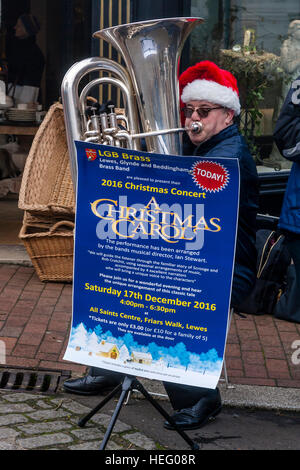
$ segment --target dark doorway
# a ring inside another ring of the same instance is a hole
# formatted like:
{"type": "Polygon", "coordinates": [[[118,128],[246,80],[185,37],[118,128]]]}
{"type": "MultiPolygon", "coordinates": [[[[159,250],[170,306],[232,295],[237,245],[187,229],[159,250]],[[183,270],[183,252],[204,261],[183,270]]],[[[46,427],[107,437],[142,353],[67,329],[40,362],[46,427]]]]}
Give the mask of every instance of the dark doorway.
{"type": "Polygon", "coordinates": [[[75,62],[91,55],[91,10],[92,0],[42,0],[2,0],[2,28],[5,32],[5,49],[6,51],[14,37],[14,26],[20,14],[25,13],[31,13],[37,17],[41,25],[41,29],[37,37],[37,41],[44,54],[46,63],[42,87],[42,101],[47,110],[51,104],[59,99],[61,83],[64,75],[70,66],[75,62]]]}
{"type": "Polygon", "coordinates": [[[60,97],[60,89],[63,78],[68,69],[76,62],[91,55],[91,0],[47,0],[47,46],[46,87],[47,91],[46,95],[47,105],[49,106],[60,97]]]}

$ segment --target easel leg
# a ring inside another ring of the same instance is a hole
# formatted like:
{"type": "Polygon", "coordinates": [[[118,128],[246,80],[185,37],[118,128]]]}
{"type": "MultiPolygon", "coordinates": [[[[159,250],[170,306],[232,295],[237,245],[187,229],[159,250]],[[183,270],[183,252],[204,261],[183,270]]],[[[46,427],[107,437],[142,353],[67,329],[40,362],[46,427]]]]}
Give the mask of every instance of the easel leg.
{"type": "Polygon", "coordinates": [[[122,385],[122,391],[118,402],[113,414],[110,422],[107,429],[100,447],[100,450],[105,450],[106,446],[111,434],[116,421],[121,410],[122,405],[126,398],[126,396],[131,388],[132,386],[132,382],[136,379],[128,377],[125,377],[125,378],[122,385]]]}
{"type": "Polygon", "coordinates": [[[122,384],[120,384],[109,394],[93,409],[84,417],[78,421],[78,425],[81,427],[85,427],[84,426],[98,411],[118,393],[122,386],[122,384]]]}
{"type": "Polygon", "coordinates": [[[126,376],[122,384],[120,384],[108,395],[92,410],[86,416],[79,420],[78,425],[82,428],[91,417],[95,414],[112,398],[122,389],[121,394],[107,429],[99,450],[104,450],[112,432],[114,426],[122,407],[128,393],[134,388],[140,391],[144,396],[157,410],[174,428],[193,450],[198,450],[199,446],[187,436],[185,432],[178,427],[172,418],[152,397],[135,377],[126,376]]]}
{"type": "Polygon", "coordinates": [[[152,397],[145,389],[139,381],[135,380],[134,383],[134,387],[141,392],[144,396],[160,413],[174,428],[188,444],[191,448],[193,450],[199,450],[199,445],[195,443],[192,439],[189,438],[185,432],[178,427],[172,417],[160,406],[158,402],[153,399],[152,397]]]}

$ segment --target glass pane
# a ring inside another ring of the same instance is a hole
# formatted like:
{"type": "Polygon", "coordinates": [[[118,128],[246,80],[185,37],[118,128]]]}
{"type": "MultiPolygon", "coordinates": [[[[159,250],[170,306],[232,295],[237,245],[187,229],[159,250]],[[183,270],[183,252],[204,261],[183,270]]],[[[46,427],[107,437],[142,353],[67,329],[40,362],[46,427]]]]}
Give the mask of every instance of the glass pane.
{"type": "Polygon", "coordinates": [[[288,0],[284,2],[280,0],[254,0],[250,1],[242,0],[191,0],[191,16],[200,16],[205,19],[205,23],[197,28],[192,34],[190,42],[190,63],[193,64],[201,60],[212,60],[222,67],[231,71],[236,77],[238,81],[242,111],[239,126],[246,137],[258,165],[267,165],[272,168],[281,169],[287,168],[289,163],[283,160],[274,147],[272,137],[274,126],[284,99],[292,81],[300,75],[300,5],[299,0],[288,0]]]}

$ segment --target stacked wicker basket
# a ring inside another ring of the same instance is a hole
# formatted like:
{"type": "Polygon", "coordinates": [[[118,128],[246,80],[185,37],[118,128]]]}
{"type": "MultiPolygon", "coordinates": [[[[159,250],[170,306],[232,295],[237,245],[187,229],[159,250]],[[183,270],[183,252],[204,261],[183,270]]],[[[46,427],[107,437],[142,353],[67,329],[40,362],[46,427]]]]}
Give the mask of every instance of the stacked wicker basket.
{"type": "Polygon", "coordinates": [[[56,103],[50,108],[41,125],[33,141],[31,149],[26,161],[19,197],[19,208],[24,210],[23,224],[19,236],[25,246],[40,280],[45,281],[70,282],[73,276],[73,260],[75,200],[70,169],[64,120],[62,104],[56,103]]]}

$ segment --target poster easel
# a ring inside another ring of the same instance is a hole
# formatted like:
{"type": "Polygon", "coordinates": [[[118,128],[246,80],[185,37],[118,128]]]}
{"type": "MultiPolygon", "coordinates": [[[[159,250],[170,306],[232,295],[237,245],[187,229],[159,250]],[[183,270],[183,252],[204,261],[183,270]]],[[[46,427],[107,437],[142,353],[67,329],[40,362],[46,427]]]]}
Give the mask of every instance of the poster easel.
{"type": "Polygon", "coordinates": [[[125,376],[123,382],[121,383],[84,417],[79,420],[78,425],[83,428],[87,422],[117,394],[121,391],[119,399],[105,434],[99,450],[105,450],[107,444],[124,402],[128,394],[134,389],[138,390],[167,421],[171,424],[181,437],[185,440],[192,450],[199,450],[199,446],[182,430],[178,427],[173,419],[158,403],[146,390],[140,382],[134,376],[125,376]]]}

